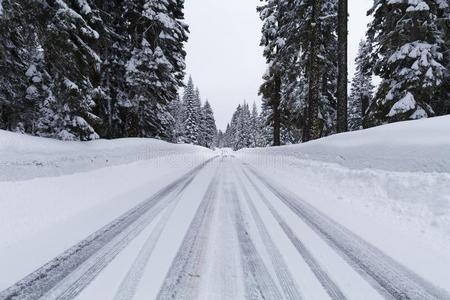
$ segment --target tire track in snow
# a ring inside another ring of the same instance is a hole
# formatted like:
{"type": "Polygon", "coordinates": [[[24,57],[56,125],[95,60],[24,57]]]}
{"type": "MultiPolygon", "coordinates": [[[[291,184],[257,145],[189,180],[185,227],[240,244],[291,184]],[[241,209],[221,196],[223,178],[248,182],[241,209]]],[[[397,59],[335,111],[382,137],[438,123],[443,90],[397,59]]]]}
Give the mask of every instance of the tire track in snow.
{"type": "MultiPolygon", "coordinates": [[[[121,251],[127,247],[129,243],[137,237],[169,204],[177,200],[168,199],[171,201],[165,202],[160,202],[146,214],[133,224],[120,233],[109,243],[92,256],[43,296],[46,300],[55,299],[61,300],[64,299],[72,299],[82,291],[121,251]]],[[[180,189],[176,191],[175,199],[192,182],[193,178],[190,178],[180,189]]]]}
{"type": "Polygon", "coordinates": [[[364,278],[377,290],[387,298],[402,299],[450,299],[450,295],[445,291],[428,282],[375,247],[357,235],[328,217],[309,204],[293,194],[288,192],[283,188],[269,182],[265,177],[261,175],[252,168],[247,166],[251,173],[255,175],[265,186],[320,236],[338,253],[364,278]]]}
{"type": "Polygon", "coordinates": [[[260,189],[256,185],[246,172],[244,172],[248,180],[252,185],[269,210],[283,230],[286,235],[300,254],[302,257],[328,294],[332,299],[341,300],[345,300],[346,298],[343,293],[334,281],[330,277],[320,264],[314,257],[304,244],[295,234],[292,230],[286,223],[268,200],[260,189]]]}
{"type": "Polygon", "coordinates": [[[176,200],[172,202],[163,214],[148,238],[145,242],[143,246],[126,275],[122,281],[113,300],[128,300],[133,298],[146,268],[150,257],[169,219],[180,200],[179,192],[176,200]]]}
{"type": "Polygon", "coordinates": [[[197,292],[201,275],[202,274],[198,274],[207,249],[207,244],[211,227],[212,218],[215,209],[219,180],[217,170],[214,175],[189,227],[178,252],[167,274],[157,297],[157,299],[192,299],[196,297],[192,295],[197,292]]]}
{"type": "Polygon", "coordinates": [[[273,241],[269,233],[246,188],[240,179],[239,184],[240,188],[244,195],[248,204],[251,213],[255,222],[264,245],[268,252],[277,277],[286,299],[299,300],[303,298],[300,293],[298,288],[282,256],[277,247],[273,241]]]}
{"type": "MultiPolygon", "coordinates": [[[[67,291],[61,291],[63,295],[59,295],[53,293],[47,297],[57,299],[65,299],[73,297],[83,289],[99,272],[99,268],[104,268],[112,259],[111,255],[117,255],[117,251],[107,251],[107,245],[114,241],[116,237],[127,230],[131,233],[135,227],[140,225],[145,217],[152,214],[152,210],[166,197],[181,187],[185,188],[190,181],[213,159],[210,159],[185,174],[153,195],[151,198],[136,206],[64,252],[18,282],[0,293],[0,300],[25,299],[37,299],[43,296],[59,285],[66,285],[65,278],[102,250],[109,254],[100,258],[96,267],[92,268],[87,268],[86,272],[72,278],[72,283],[67,285],[70,290],[66,296],[64,294],[67,291]]],[[[131,240],[126,238],[122,241],[127,243],[131,240]]],[[[124,245],[120,243],[117,245],[124,245]]]]}
{"type": "Polygon", "coordinates": [[[241,256],[241,262],[243,269],[244,279],[244,283],[246,291],[246,299],[282,299],[282,295],[270,274],[248,233],[236,190],[236,186],[233,184],[229,192],[231,197],[235,226],[237,233],[241,256]]]}
{"type": "Polygon", "coordinates": [[[216,293],[212,299],[237,299],[241,297],[240,292],[244,290],[242,284],[240,271],[243,269],[240,267],[238,242],[236,233],[234,229],[234,224],[230,213],[231,211],[230,203],[223,197],[219,208],[217,219],[218,223],[218,231],[216,231],[216,245],[214,255],[215,256],[214,263],[212,267],[213,273],[213,282],[215,283],[212,287],[219,296],[216,293]]]}

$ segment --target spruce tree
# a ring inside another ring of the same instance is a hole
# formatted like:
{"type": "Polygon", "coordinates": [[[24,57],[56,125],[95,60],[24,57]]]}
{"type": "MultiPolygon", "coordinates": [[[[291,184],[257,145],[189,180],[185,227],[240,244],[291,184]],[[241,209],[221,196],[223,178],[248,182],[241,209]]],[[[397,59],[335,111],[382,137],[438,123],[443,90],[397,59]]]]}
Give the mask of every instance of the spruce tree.
{"type": "Polygon", "coordinates": [[[285,0],[274,1],[266,1],[266,5],[261,8],[261,16],[265,21],[263,27],[263,45],[265,45],[265,56],[269,63],[269,69],[265,76],[265,82],[261,90],[265,99],[272,103],[273,95],[280,97],[280,103],[275,111],[271,110],[280,120],[281,143],[299,141],[302,131],[304,141],[308,140],[311,132],[309,118],[311,114],[316,116],[313,122],[316,128],[316,138],[336,132],[337,84],[337,59],[338,47],[336,31],[337,25],[337,3],[333,0],[310,1],[306,0],[291,1],[285,0]],[[315,67],[311,67],[312,57],[316,58],[315,67]],[[309,90],[312,84],[313,74],[315,90],[309,90]],[[311,112],[310,108],[316,107],[317,114],[311,112]],[[282,74],[279,79],[274,74],[282,74]],[[281,92],[273,94],[278,88],[281,92]],[[311,49],[317,50],[314,54],[311,49]],[[314,41],[315,46],[311,47],[314,41]],[[316,99],[314,103],[310,101],[316,99]]]}
{"type": "Polygon", "coordinates": [[[183,0],[101,1],[88,0],[72,1],[65,0],[53,1],[17,1],[3,0],[2,5],[2,15],[0,21],[0,63],[3,70],[9,70],[0,75],[0,128],[63,139],[89,140],[101,137],[112,138],[133,136],[171,138],[173,121],[168,105],[176,96],[183,79],[185,66],[184,60],[185,56],[184,45],[187,39],[188,28],[183,22],[183,0]]]}
{"type": "Polygon", "coordinates": [[[133,49],[131,42],[130,36],[127,31],[130,20],[128,19],[129,15],[125,13],[128,9],[129,1],[113,0],[111,1],[97,1],[98,8],[101,12],[102,22],[96,25],[96,30],[100,32],[100,36],[97,48],[102,59],[101,68],[100,86],[96,90],[94,96],[94,100],[97,104],[94,110],[96,115],[100,117],[102,121],[96,127],[101,136],[107,138],[116,138],[129,136],[126,126],[127,117],[130,115],[129,111],[132,105],[130,99],[126,81],[127,63],[131,57],[131,53],[133,49]]]}
{"type": "Polygon", "coordinates": [[[269,66],[266,73],[263,77],[264,82],[260,88],[260,93],[267,102],[267,103],[271,105],[273,133],[273,145],[278,147],[281,143],[280,139],[281,127],[281,119],[282,117],[280,112],[281,96],[281,78],[283,71],[283,65],[280,58],[280,49],[283,45],[283,41],[280,37],[280,33],[281,21],[283,13],[282,6],[279,0],[268,0],[264,5],[258,8],[262,22],[263,20],[261,46],[264,46],[264,55],[269,66]]]}
{"type": "Polygon", "coordinates": [[[369,12],[374,18],[368,29],[368,39],[374,43],[371,58],[374,73],[383,78],[370,109],[369,114],[366,119],[369,126],[411,119],[416,119],[434,116],[435,112],[432,106],[433,102],[445,79],[446,68],[443,64],[444,58],[445,43],[442,37],[442,30],[438,21],[438,15],[441,6],[449,6],[445,2],[430,0],[419,0],[414,2],[408,1],[376,1],[369,12]]]}
{"type": "Polygon", "coordinates": [[[190,77],[187,85],[184,92],[183,101],[184,108],[185,112],[184,128],[183,142],[190,144],[198,144],[199,128],[198,114],[199,110],[197,104],[198,96],[196,92],[192,78],[190,77]]]}
{"type": "Polygon", "coordinates": [[[262,142],[260,146],[260,147],[264,147],[271,146],[273,143],[273,139],[272,126],[270,125],[271,121],[271,118],[272,114],[270,105],[268,105],[266,100],[265,102],[263,98],[263,101],[261,107],[260,120],[261,132],[262,142]]]}
{"type": "Polygon", "coordinates": [[[46,26],[45,34],[42,34],[42,44],[45,56],[46,67],[53,80],[52,93],[56,100],[50,103],[49,110],[53,111],[53,117],[46,128],[41,129],[44,134],[57,137],[66,140],[91,140],[99,137],[92,125],[100,120],[92,111],[94,107],[93,94],[96,88],[94,80],[99,74],[99,65],[101,60],[98,54],[94,51],[95,45],[99,38],[99,33],[91,27],[89,15],[96,13],[87,2],[82,1],[75,3],[59,1],[50,4],[50,8],[43,8],[50,12],[46,26]]]}
{"type": "Polygon", "coordinates": [[[373,96],[373,91],[374,87],[372,83],[372,76],[371,72],[367,70],[367,58],[371,52],[370,43],[362,40],[359,45],[359,49],[358,54],[355,60],[356,64],[356,72],[352,81],[351,88],[351,93],[349,99],[348,115],[349,114],[348,126],[351,131],[360,129],[364,127],[363,121],[365,118],[367,110],[371,104],[373,96]]]}
{"type": "Polygon", "coordinates": [[[217,128],[215,123],[214,114],[209,102],[206,99],[204,106],[202,107],[203,123],[203,131],[204,139],[203,137],[204,145],[205,147],[210,148],[214,148],[217,132],[217,128]]]}
{"type": "Polygon", "coordinates": [[[172,117],[173,117],[172,138],[171,140],[176,143],[182,142],[183,138],[184,130],[183,125],[184,127],[184,106],[179,97],[177,97],[170,103],[170,107],[169,110],[172,117]]]}
{"type": "Polygon", "coordinates": [[[446,69],[444,76],[444,81],[443,81],[439,91],[437,93],[438,95],[431,105],[435,111],[436,115],[445,115],[450,114],[450,5],[448,1],[442,0],[438,0],[438,22],[442,40],[443,40],[444,50],[442,51],[444,54],[443,60],[443,64],[446,69]]]}
{"type": "Polygon", "coordinates": [[[252,108],[250,119],[250,147],[254,148],[257,147],[261,147],[263,144],[262,138],[262,134],[261,132],[262,128],[257,106],[255,102],[254,101],[252,108]]]}
{"type": "Polygon", "coordinates": [[[38,106],[39,102],[46,97],[46,93],[42,89],[37,72],[41,72],[42,52],[39,50],[40,46],[37,34],[39,30],[33,17],[33,10],[37,7],[34,5],[23,5],[23,3],[16,1],[4,0],[2,3],[2,12],[0,16],[0,129],[24,132],[33,134],[37,120],[38,106]],[[32,68],[35,64],[35,73],[33,68],[32,68]]]}

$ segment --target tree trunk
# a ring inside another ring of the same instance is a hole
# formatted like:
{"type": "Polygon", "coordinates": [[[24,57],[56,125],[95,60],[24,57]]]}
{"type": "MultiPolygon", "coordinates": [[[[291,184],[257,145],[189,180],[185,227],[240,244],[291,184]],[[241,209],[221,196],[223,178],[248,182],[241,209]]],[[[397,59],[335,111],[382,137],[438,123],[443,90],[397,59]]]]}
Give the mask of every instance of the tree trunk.
{"type": "Polygon", "coordinates": [[[309,57],[309,84],[308,107],[308,117],[307,126],[304,137],[305,137],[305,141],[313,140],[320,137],[320,132],[318,115],[319,111],[320,83],[320,68],[318,54],[319,56],[320,40],[320,26],[319,21],[321,9],[321,0],[313,0],[313,7],[311,23],[311,29],[309,57]]]}
{"type": "Polygon", "coordinates": [[[281,88],[281,79],[279,75],[275,75],[274,84],[273,98],[271,102],[272,102],[273,116],[273,146],[280,146],[281,144],[281,120],[279,108],[281,100],[280,90],[281,88]]]}
{"type": "Polygon", "coordinates": [[[348,75],[347,64],[348,58],[347,54],[348,42],[348,0],[339,0],[338,5],[338,72],[337,95],[337,132],[339,133],[348,131],[348,121],[347,112],[348,98],[347,93],[348,75]]]}

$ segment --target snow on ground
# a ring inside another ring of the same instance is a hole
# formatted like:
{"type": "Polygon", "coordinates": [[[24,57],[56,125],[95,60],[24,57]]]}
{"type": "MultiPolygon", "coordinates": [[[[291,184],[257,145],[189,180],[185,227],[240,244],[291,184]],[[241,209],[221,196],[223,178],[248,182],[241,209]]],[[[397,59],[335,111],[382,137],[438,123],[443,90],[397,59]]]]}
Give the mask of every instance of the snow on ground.
{"type": "Polygon", "coordinates": [[[69,174],[138,161],[150,160],[163,157],[168,162],[173,155],[184,155],[186,160],[199,159],[195,156],[201,156],[211,151],[201,147],[188,145],[175,145],[158,140],[133,138],[112,140],[99,140],[87,142],[70,142],[29,136],[0,130],[0,181],[22,180],[40,177],[50,177],[69,174]]]}
{"type": "Polygon", "coordinates": [[[40,266],[121,214],[149,197],[162,187],[214,155],[213,151],[191,145],[175,145],[152,139],[123,139],[115,141],[65,142],[22,135],[0,130],[0,270],[9,269],[8,273],[0,272],[0,290],[12,284],[31,271],[40,266]],[[17,266],[17,260],[20,256],[21,263],[17,266]]]}
{"type": "Polygon", "coordinates": [[[420,298],[420,291],[436,295],[437,290],[404,270],[404,266],[437,287],[446,290],[443,299],[449,299],[448,272],[450,265],[450,117],[445,117],[390,125],[363,131],[343,134],[301,145],[233,152],[227,148],[217,152],[187,145],[174,145],[150,139],[124,139],[115,141],[63,142],[26,136],[0,131],[0,300],[3,290],[58,256],[56,265],[26,282],[30,290],[22,289],[23,294],[43,291],[57,295],[79,289],[78,299],[154,299],[157,295],[190,296],[200,299],[224,298],[239,299],[259,294],[267,299],[298,299],[300,294],[306,299],[323,299],[342,294],[349,299],[384,298],[374,282],[386,284],[420,298]],[[89,236],[113,220],[118,223],[92,241],[89,236]],[[80,241],[86,246],[59,261],[62,253],[80,241]],[[181,176],[216,155],[215,160],[187,176],[181,176]],[[159,195],[155,199],[151,196],[173,182],[175,188],[159,195]],[[142,203],[138,210],[143,214],[122,214],[142,203]],[[355,258],[341,252],[351,250],[355,258]],[[56,280],[45,285],[47,277],[56,280]],[[111,231],[114,235],[111,240],[106,239],[111,231]],[[68,277],[64,272],[68,261],[68,277]],[[91,256],[82,256],[92,250],[91,256]]]}
{"type": "Polygon", "coordinates": [[[304,144],[263,149],[240,150],[241,155],[248,153],[263,155],[261,163],[270,164],[277,163],[289,156],[295,158],[304,160],[335,163],[350,169],[372,169],[405,172],[435,172],[450,173],[450,116],[439,117],[396,123],[364,130],[335,135],[304,144]],[[271,160],[266,159],[271,156],[271,160]]]}
{"type": "Polygon", "coordinates": [[[262,149],[247,149],[237,152],[236,156],[298,195],[329,216],[366,239],[399,261],[413,269],[426,278],[440,278],[440,284],[448,285],[448,269],[450,265],[450,177],[450,116],[431,119],[399,123],[366,130],[338,135],[301,145],[262,149]]]}

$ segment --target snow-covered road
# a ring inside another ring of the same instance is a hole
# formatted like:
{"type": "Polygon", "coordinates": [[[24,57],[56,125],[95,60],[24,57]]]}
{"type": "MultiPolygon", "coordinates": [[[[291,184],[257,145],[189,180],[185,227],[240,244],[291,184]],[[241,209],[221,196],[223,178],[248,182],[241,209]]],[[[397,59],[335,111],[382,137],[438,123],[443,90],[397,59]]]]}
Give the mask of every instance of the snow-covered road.
{"type": "Polygon", "coordinates": [[[137,204],[18,282],[0,293],[0,299],[115,299],[119,300],[132,299],[450,299],[450,286],[423,276],[400,262],[366,239],[302,198],[301,194],[275,180],[249,162],[239,158],[228,152],[223,152],[178,176],[174,182],[163,184],[144,201],[137,204]]]}

